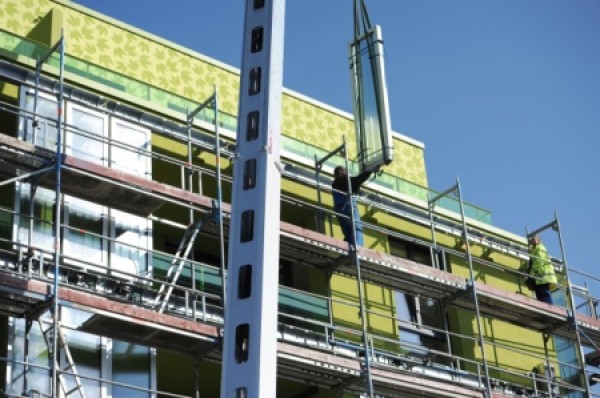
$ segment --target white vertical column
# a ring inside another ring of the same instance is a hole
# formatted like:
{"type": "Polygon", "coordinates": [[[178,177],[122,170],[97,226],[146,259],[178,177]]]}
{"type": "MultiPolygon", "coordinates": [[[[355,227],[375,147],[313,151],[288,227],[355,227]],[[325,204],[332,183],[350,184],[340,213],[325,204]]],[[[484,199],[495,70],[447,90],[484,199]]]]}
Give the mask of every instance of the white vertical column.
{"type": "Polygon", "coordinates": [[[237,137],[237,155],[234,166],[232,209],[229,242],[229,252],[222,379],[221,384],[221,398],[276,398],[278,286],[280,213],[280,173],[278,168],[280,155],[280,132],[285,0],[247,0],[246,4],[237,137]]]}

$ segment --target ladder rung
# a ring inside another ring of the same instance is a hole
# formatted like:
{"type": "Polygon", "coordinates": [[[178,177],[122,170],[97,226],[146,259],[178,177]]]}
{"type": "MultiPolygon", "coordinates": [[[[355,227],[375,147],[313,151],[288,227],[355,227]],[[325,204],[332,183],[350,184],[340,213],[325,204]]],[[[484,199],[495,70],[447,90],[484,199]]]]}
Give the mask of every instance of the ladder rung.
{"type": "Polygon", "coordinates": [[[65,391],[65,396],[68,396],[74,392],[81,389],[83,385],[79,384],[77,386],[70,390],[66,392],[65,391]]]}

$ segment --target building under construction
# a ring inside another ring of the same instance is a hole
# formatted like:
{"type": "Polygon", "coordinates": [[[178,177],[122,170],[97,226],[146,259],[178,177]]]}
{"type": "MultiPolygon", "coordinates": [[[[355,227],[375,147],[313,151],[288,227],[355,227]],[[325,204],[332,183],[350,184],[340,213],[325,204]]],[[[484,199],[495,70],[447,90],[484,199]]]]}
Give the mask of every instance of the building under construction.
{"type": "MultiPolygon", "coordinates": [[[[0,16],[0,385],[5,397],[218,397],[220,389],[233,167],[237,157],[236,141],[239,70],[65,0],[3,0],[0,16]]],[[[293,398],[323,397],[593,397],[600,358],[600,322],[597,318],[593,278],[566,264],[559,221],[556,216],[520,235],[493,226],[489,211],[464,201],[459,180],[438,192],[428,188],[423,143],[394,132],[395,160],[365,184],[357,200],[366,244],[350,251],[333,208],[331,185],[334,167],[345,164],[356,174],[355,145],[343,139],[355,133],[351,115],[286,89],[282,96],[281,181],[277,350],[277,396],[293,398]],[[530,257],[526,235],[540,235],[561,249],[551,256],[559,281],[553,292],[554,305],[539,302],[525,284],[530,257]]],[[[240,347],[239,362],[248,354],[240,347]]]]}

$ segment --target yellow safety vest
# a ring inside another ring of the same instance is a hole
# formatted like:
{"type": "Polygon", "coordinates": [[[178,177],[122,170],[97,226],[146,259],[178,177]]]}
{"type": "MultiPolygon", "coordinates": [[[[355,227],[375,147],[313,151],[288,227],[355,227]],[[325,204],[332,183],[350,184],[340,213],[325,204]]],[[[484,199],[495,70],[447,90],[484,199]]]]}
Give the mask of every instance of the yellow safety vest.
{"type": "Polygon", "coordinates": [[[555,284],[557,283],[557,278],[555,274],[554,268],[550,260],[547,250],[544,245],[540,243],[533,248],[531,252],[531,259],[532,263],[531,270],[531,274],[536,277],[536,284],[542,284],[546,283],[555,284]]]}

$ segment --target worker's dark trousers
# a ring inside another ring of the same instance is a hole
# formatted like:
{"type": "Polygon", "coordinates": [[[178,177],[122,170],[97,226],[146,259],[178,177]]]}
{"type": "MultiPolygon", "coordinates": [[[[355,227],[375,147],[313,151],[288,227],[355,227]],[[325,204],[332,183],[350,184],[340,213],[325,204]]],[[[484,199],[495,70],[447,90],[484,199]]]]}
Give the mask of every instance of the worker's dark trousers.
{"type": "Polygon", "coordinates": [[[544,283],[542,284],[536,284],[535,289],[536,297],[538,300],[549,304],[553,304],[553,300],[550,291],[550,284],[548,283],[544,283]]]}

